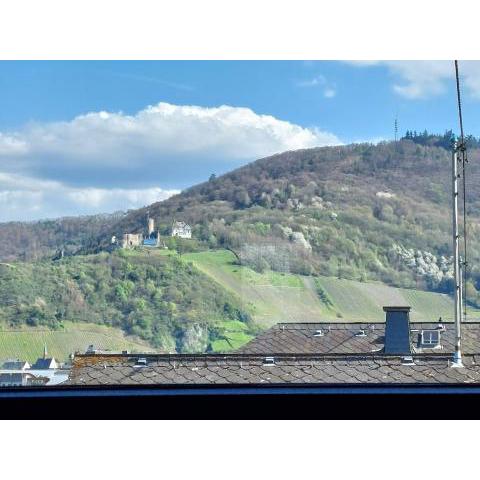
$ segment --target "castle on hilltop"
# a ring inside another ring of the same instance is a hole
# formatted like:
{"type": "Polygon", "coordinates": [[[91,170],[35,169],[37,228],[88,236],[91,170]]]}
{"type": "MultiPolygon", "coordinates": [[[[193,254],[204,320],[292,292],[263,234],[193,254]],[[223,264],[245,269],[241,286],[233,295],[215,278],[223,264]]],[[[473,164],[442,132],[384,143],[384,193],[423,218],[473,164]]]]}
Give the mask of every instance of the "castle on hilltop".
{"type": "MultiPolygon", "coordinates": [[[[155,220],[147,214],[146,221],[146,227],[144,231],[135,233],[125,232],[120,240],[116,236],[112,236],[111,243],[113,247],[119,247],[123,249],[130,249],[138,247],[158,247],[164,244],[160,240],[160,236],[159,231],[155,229],[155,220]]],[[[192,227],[183,221],[175,221],[174,219],[171,230],[171,237],[175,237],[187,239],[192,239],[192,227]]]]}
{"type": "Polygon", "coordinates": [[[158,247],[160,243],[160,238],[158,230],[155,232],[155,223],[154,219],[147,214],[146,234],[142,233],[124,233],[120,242],[119,243],[114,235],[112,238],[112,244],[119,245],[120,247],[125,249],[138,247],[142,246],[151,247],[158,247]]]}

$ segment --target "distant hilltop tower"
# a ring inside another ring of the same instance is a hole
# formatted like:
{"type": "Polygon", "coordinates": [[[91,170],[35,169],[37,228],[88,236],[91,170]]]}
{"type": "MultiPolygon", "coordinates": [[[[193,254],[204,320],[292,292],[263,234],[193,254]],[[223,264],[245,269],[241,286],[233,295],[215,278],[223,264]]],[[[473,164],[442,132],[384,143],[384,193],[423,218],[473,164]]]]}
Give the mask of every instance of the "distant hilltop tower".
{"type": "Polygon", "coordinates": [[[155,226],[154,225],[154,219],[149,216],[147,221],[148,225],[148,237],[149,237],[153,234],[155,226]]]}

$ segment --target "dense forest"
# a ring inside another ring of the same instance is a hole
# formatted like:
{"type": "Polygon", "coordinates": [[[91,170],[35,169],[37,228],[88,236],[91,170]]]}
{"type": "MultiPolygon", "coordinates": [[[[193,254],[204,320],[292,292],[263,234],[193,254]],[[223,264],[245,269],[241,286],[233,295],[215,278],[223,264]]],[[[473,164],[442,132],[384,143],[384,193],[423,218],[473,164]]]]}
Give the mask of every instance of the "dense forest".
{"type": "Polygon", "coordinates": [[[29,222],[14,222],[0,223],[0,260],[6,262],[15,260],[32,261],[48,257],[54,257],[62,252],[67,255],[71,255],[92,249],[98,244],[98,239],[111,229],[112,224],[120,220],[125,215],[124,211],[111,214],[103,214],[88,216],[69,217],[29,222]]]}

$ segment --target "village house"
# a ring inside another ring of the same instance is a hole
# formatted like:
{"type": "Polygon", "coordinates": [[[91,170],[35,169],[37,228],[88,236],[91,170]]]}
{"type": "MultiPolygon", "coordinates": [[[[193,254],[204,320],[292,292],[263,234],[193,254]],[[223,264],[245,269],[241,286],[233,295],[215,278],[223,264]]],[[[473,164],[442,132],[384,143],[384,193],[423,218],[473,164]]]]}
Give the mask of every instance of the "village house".
{"type": "Polygon", "coordinates": [[[32,370],[43,370],[56,369],[60,367],[54,357],[48,357],[48,353],[46,345],[44,347],[43,357],[42,358],[38,358],[37,360],[31,367],[32,370]]]}
{"type": "Polygon", "coordinates": [[[33,375],[29,373],[23,372],[9,372],[7,373],[0,373],[0,387],[12,387],[27,386],[29,381],[33,375]]]}
{"type": "Polygon", "coordinates": [[[52,357],[48,357],[47,349],[45,345],[43,357],[37,359],[37,360],[31,367],[28,362],[19,360],[18,359],[5,361],[0,369],[0,387],[14,387],[56,385],[63,383],[68,379],[69,370],[63,367],[52,357]]]}
{"type": "Polygon", "coordinates": [[[6,360],[3,364],[1,368],[3,369],[1,370],[21,370],[21,371],[30,369],[32,367],[31,366],[27,361],[23,361],[18,359],[13,359],[15,360],[6,360]]]}
{"type": "Polygon", "coordinates": [[[173,237],[185,238],[190,239],[192,235],[191,227],[187,223],[180,221],[174,221],[172,226],[172,230],[171,235],[173,237]]]}

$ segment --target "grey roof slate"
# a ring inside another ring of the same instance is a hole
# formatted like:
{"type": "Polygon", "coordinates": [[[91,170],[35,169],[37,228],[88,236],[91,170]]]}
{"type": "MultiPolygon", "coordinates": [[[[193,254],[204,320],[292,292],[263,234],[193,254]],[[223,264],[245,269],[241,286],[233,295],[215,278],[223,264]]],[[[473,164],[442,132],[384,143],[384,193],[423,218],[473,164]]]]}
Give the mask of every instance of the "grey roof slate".
{"type": "Polygon", "coordinates": [[[219,384],[274,384],[291,383],[332,384],[399,384],[480,383],[480,364],[476,364],[480,357],[466,356],[464,369],[450,368],[450,355],[414,355],[415,365],[403,365],[401,357],[369,354],[365,355],[285,355],[275,356],[275,365],[264,365],[264,356],[235,354],[227,355],[147,355],[147,366],[137,367],[138,356],[111,354],[85,355],[75,357],[69,379],[67,383],[71,385],[139,385],[156,384],[167,385],[190,384],[198,385],[219,384]]]}
{"type": "MultiPolygon", "coordinates": [[[[252,354],[299,354],[338,354],[371,353],[383,350],[385,334],[385,323],[285,323],[276,325],[262,333],[238,350],[238,352],[252,354]],[[313,336],[317,330],[322,330],[324,336],[313,336]],[[367,336],[356,336],[362,329],[367,336]]],[[[421,331],[436,329],[441,325],[437,322],[410,322],[410,339],[413,353],[453,353],[455,333],[453,323],[442,323],[445,330],[440,333],[441,340],[440,344],[441,348],[424,348],[420,342],[421,331]]],[[[480,354],[480,322],[462,323],[462,349],[464,354],[480,354]]]]}
{"type": "Polygon", "coordinates": [[[298,323],[278,324],[258,336],[235,353],[226,355],[212,354],[189,355],[171,354],[131,354],[93,353],[75,356],[67,385],[146,385],[150,384],[169,385],[191,384],[196,385],[223,384],[280,384],[284,383],[327,384],[403,384],[480,383],[480,322],[462,324],[463,349],[465,369],[451,368],[452,353],[454,349],[454,324],[448,323],[410,322],[410,338],[412,354],[414,361],[413,365],[405,365],[401,355],[388,355],[384,354],[385,323],[338,323],[298,323]],[[422,330],[440,330],[440,348],[426,348],[419,342],[422,330]],[[266,361],[266,357],[274,357],[273,365],[266,361]],[[146,359],[146,365],[139,364],[139,358],[146,359]],[[322,336],[314,336],[321,329],[322,336]]]}

